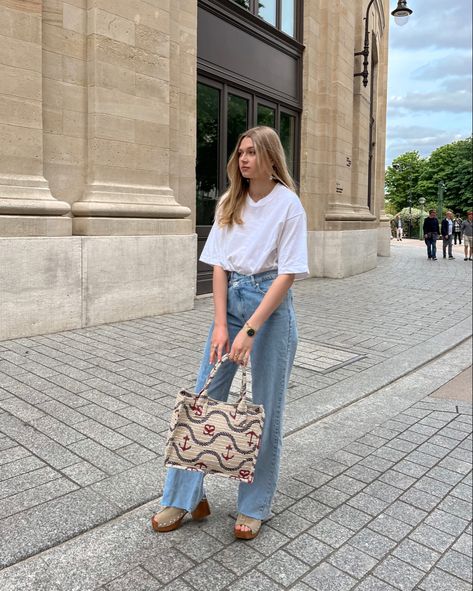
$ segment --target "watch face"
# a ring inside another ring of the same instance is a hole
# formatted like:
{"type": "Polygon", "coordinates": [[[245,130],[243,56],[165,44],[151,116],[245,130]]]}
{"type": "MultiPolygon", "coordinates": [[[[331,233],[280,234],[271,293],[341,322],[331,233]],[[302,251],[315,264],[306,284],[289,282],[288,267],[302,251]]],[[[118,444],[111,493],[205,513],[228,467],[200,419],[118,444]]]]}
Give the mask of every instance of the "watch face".
{"type": "Polygon", "coordinates": [[[246,332],[247,332],[247,335],[251,337],[255,335],[255,330],[252,328],[248,328],[246,332]]]}

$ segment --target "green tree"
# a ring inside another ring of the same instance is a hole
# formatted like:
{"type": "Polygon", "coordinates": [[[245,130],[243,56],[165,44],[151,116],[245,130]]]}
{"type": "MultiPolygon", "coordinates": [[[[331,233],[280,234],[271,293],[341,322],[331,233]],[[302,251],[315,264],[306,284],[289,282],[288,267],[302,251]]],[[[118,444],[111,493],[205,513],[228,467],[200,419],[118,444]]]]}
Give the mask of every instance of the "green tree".
{"type": "Polygon", "coordinates": [[[437,199],[438,185],[441,180],[446,186],[444,197],[444,206],[456,212],[464,212],[471,208],[472,202],[473,173],[472,168],[472,137],[457,141],[437,148],[428,159],[419,183],[419,187],[427,201],[435,203],[437,199]]]}
{"type": "Polygon", "coordinates": [[[386,197],[386,206],[388,211],[393,214],[408,206],[410,194],[412,197],[412,203],[414,206],[422,195],[418,187],[418,184],[424,169],[425,164],[425,160],[421,158],[417,151],[412,151],[401,155],[394,159],[392,165],[388,167],[385,177],[386,197]]]}
{"type": "Polygon", "coordinates": [[[412,205],[417,206],[420,196],[426,199],[425,210],[437,206],[438,188],[441,181],[447,186],[444,195],[444,207],[463,214],[473,206],[472,137],[438,147],[427,159],[422,159],[417,151],[407,152],[397,157],[386,171],[385,181],[386,191],[386,211],[393,214],[409,206],[409,193],[412,193],[412,205]]]}

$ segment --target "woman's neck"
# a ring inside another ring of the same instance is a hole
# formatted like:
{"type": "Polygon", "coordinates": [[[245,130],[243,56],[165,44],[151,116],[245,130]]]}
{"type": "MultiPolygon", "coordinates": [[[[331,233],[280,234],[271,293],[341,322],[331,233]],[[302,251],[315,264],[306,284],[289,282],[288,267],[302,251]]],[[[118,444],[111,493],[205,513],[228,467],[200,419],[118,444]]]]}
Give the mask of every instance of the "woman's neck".
{"type": "Polygon", "coordinates": [[[254,201],[258,201],[263,198],[267,196],[274,188],[276,184],[275,180],[266,179],[258,179],[250,180],[249,187],[249,195],[254,201]]]}

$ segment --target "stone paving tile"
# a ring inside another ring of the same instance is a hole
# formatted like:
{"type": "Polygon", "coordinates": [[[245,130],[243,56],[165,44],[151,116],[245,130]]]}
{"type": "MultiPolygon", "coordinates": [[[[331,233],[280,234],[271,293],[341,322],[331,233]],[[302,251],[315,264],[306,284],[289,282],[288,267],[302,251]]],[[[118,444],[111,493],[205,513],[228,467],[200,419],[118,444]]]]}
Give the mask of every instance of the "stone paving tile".
{"type": "Polygon", "coordinates": [[[314,566],[326,558],[333,550],[333,548],[322,542],[316,539],[307,533],[303,533],[285,547],[285,550],[302,560],[311,566],[314,566]]]}
{"type": "Polygon", "coordinates": [[[398,500],[391,505],[385,512],[388,515],[406,523],[414,526],[421,522],[427,515],[427,512],[412,506],[408,504],[398,500]]]}
{"type": "Polygon", "coordinates": [[[168,583],[179,576],[191,569],[194,573],[195,563],[176,548],[162,550],[157,553],[151,558],[141,563],[143,568],[159,581],[162,583],[168,583]]]}
{"type": "Polygon", "coordinates": [[[358,581],[350,576],[344,573],[330,564],[324,562],[309,573],[303,580],[305,582],[313,589],[320,591],[350,591],[358,581]]]}
{"type": "Polygon", "coordinates": [[[385,536],[386,536],[396,541],[399,541],[409,534],[413,528],[409,525],[397,519],[391,517],[385,514],[381,514],[370,523],[370,528],[385,536]]]}
{"type": "Polygon", "coordinates": [[[473,554],[473,543],[471,534],[463,533],[458,539],[453,546],[453,549],[472,558],[473,554]]]}
{"type": "Polygon", "coordinates": [[[364,528],[350,539],[350,545],[362,550],[366,553],[379,560],[385,556],[396,546],[396,542],[368,528],[364,528]]]}
{"type": "Polygon", "coordinates": [[[309,497],[305,497],[291,506],[290,511],[312,522],[317,522],[333,510],[329,507],[309,497]]]}
{"type": "Polygon", "coordinates": [[[422,582],[419,587],[422,591],[471,591],[471,586],[469,583],[438,569],[434,569],[422,582]]]}
{"type": "Polygon", "coordinates": [[[49,467],[43,467],[25,474],[21,474],[0,482],[0,499],[17,494],[28,489],[32,489],[47,482],[60,478],[61,476],[58,472],[49,467]]]}
{"type": "Polygon", "coordinates": [[[446,533],[453,535],[460,535],[468,525],[468,521],[455,516],[439,509],[435,509],[425,520],[425,524],[436,528],[446,533]]]}
{"type": "Polygon", "coordinates": [[[333,521],[329,518],[325,518],[317,524],[311,528],[308,532],[311,535],[335,548],[337,548],[354,535],[354,531],[340,524],[333,521]]]}
{"type": "Polygon", "coordinates": [[[351,506],[361,510],[370,515],[375,516],[383,512],[391,504],[388,502],[371,496],[362,492],[348,500],[347,504],[351,506]]]}
{"type": "Polygon", "coordinates": [[[412,477],[397,471],[394,469],[392,469],[387,471],[380,475],[379,481],[390,485],[396,488],[400,489],[405,490],[411,487],[416,481],[416,479],[412,477]]]}
{"type": "Polygon", "coordinates": [[[450,545],[454,542],[455,538],[454,536],[447,534],[433,527],[428,526],[424,523],[414,530],[408,537],[423,544],[439,552],[445,552],[450,545]]]}
{"type": "Polygon", "coordinates": [[[374,568],[378,561],[373,557],[349,544],[346,544],[330,556],[327,560],[329,563],[357,579],[361,578],[374,568]]]}
{"type": "MultiPolygon", "coordinates": [[[[265,556],[243,544],[233,543],[232,544],[222,549],[213,555],[213,559],[223,565],[224,567],[240,577],[243,574],[254,569],[258,565],[265,560],[265,556]]],[[[289,550],[292,542],[285,548],[289,550]]],[[[299,541],[302,537],[301,535],[298,539],[299,541]]]]}
{"type": "Polygon", "coordinates": [[[299,515],[297,511],[293,512],[291,507],[291,510],[284,511],[274,517],[268,522],[268,526],[284,534],[290,538],[294,538],[298,536],[313,525],[312,521],[309,521],[301,516],[305,513],[301,510],[299,515]]]}
{"type": "Polygon", "coordinates": [[[259,565],[258,569],[281,585],[286,588],[292,584],[310,570],[309,566],[283,550],[279,550],[259,565]]]}
{"type": "Polygon", "coordinates": [[[362,529],[367,523],[371,521],[372,516],[365,513],[364,512],[347,505],[343,505],[333,511],[330,516],[331,520],[335,521],[338,523],[355,531],[362,529]]]}
{"type": "Polygon", "coordinates": [[[377,578],[370,575],[359,584],[355,589],[355,591],[395,591],[396,588],[381,580],[377,578]]]}
{"type": "Polygon", "coordinates": [[[251,591],[277,591],[285,588],[278,584],[272,579],[261,573],[255,571],[242,576],[231,584],[231,591],[247,591],[251,588],[251,591]]]}
{"type": "Polygon", "coordinates": [[[441,557],[436,566],[441,569],[451,574],[463,579],[471,584],[472,582],[472,564],[471,559],[464,554],[457,552],[454,550],[450,550],[441,557]]]}
{"type": "Polygon", "coordinates": [[[182,575],[182,578],[194,588],[198,591],[219,591],[223,589],[234,581],[236,577],[233,573],[220,564],[211,559],[209,559],[193,567],[191,571],[182,575]]]}
{"type": "Polygon", "coordinates": [[[138,567],[104,586],[104,591],[158,591],[162,589],[162,585],[152,576],[140,567],[138,567]]]}
{"type": "Polygon", "coordinates": [[[321,502],[324,504],[334,508],[344,503],[348,499],[350,498],[350,495],[334,488],[328,485],[325,485],[315,490],[314,492],[310,493],[311,498],[321,502]]]}
{"type": "Polygon", "coordinates": [[[390,556],[377,566],[374,570],[373,574],[401,591],[409,591],[413,590],[426,573],[392,556],[390,556]]]}
{"type": "Polygon", "coordinates": [[[400,498],[400,500],[413,506],[426,511],[431,511],[439,504],[440,500],[439,498],[417,489],[411,488],[404,493],[400,498]]]}
{"type": "Polygon", "coordinates": [[[430,570],[441,556],[441,554],[420,544],[409,539],[406,539],[401,542],[399,546],[395,548],[392,554],[403,561],[408,563],[417,568],[426,572],[430,570]]]}

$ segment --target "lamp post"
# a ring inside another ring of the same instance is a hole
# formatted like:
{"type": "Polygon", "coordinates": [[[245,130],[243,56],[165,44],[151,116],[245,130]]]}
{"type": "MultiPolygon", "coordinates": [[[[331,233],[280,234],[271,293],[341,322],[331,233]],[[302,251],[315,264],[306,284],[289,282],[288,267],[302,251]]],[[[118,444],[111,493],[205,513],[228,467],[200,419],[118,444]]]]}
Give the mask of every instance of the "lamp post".
{"type": "Polygon", "coordinates": [[[446,189],[446,185],[443,181],[439,181],[438,184],[438,198],[437,207],[438,215],[440,220],[443,219],[443,206],[444,192],[446,189]]]}
{"type": "MultiPolygon", "coordinates": [[[[368,82],[369,50],[369,12],[375,0],[370,0],[367,6],[366,14],[364,19],[365,23],[364,38],[364,45],[363,50],[354,53],[355,56],[363,56],[363,71],[354,74],[355,77],[362,76],[363,80],[363,86],[367,88],[368,82]]],[[[402,26],[406,24],[410,15],[411,15],[413,11],[407,7],[407,0],[398,0],[398,6],[390,13],[394,18],[397,25],[402,26]]]]}
{"type": "Polygon", "coordinates": [[[424,211],[424,205],[426,201],[425,197],[420,197],[419,199],[419,203],[421,207],[421,213],[419,223],[419,239],[422,240],[424,235],[423,231],[424,211]]]}

